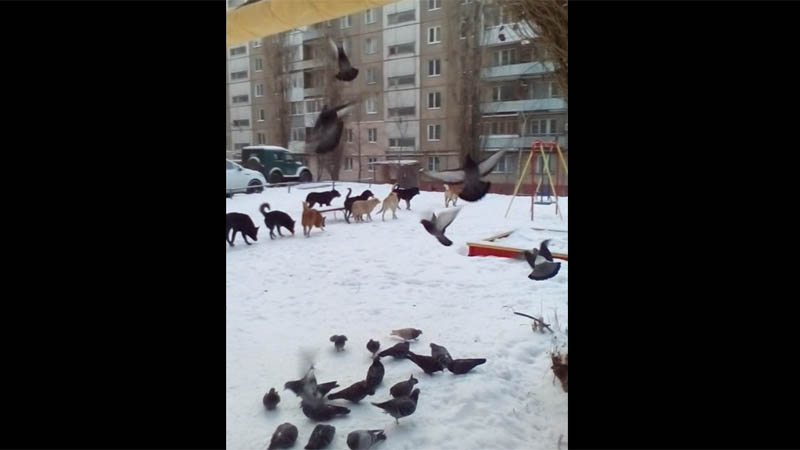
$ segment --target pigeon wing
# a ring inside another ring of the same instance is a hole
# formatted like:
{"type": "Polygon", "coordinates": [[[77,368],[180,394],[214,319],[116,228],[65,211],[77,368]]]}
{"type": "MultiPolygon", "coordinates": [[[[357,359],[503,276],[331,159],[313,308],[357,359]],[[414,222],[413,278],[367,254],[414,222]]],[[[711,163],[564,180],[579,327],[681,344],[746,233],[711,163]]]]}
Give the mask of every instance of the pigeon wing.
{"type": "Polygon", "coordinates": [[[441,211],[439,216],[435,218],[434,222],[437,230],[444,233],[447,228],[453,221],[460,211],[462,207],[457,207],[455,208],[449,208],[443,211],[441,211]]]}
{"type": "Polygon", "coordinates": [[[529,276],[530,279],[535,280],[545,280],[553,277],[559,272],[561,263],[555,263],[547,261],[536,266],[535,266],[533,270],[529,276]]]}
{"type": "Polygon", "coordinates": [[[547,246],[550,241],[549,239],[544,241],[540,244],[539,254],[543,257],[548,261],[553,262],[553,258],[547,246]]]}
{"type": "Polygon", "coordinates": [[[465,177],[465,173],[463,169],[455,169],[457,170],[439,171],[423,171],[423,174],[427,176],[444,182],[451,183],[460,183],[464,181],[465,177]]]}
{"type": "Polygon", "coordinates": [[[488,175],[493,170],[496,165],[506,152],[508,150],[500,150],[489,157],[485,159],[478,164],[478,169],[481,177],[488,175]]]}

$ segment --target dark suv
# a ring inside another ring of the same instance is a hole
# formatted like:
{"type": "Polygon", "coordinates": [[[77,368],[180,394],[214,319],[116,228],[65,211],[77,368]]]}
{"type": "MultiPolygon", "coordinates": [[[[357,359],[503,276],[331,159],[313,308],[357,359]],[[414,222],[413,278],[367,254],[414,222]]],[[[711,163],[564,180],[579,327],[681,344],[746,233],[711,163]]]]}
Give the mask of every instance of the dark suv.
{"type": "Polygon", "coordinates": [[[312,174],[310,169],[301,162],[294,160],[293,154],[283,147],[262,145],[250,146],[242,148],[242,165],[247,168],[259,171],[264,175],[268,183],[278,183],[289,180],[298,180],[302,182],[308,182],[312,181],[312,174]]]}

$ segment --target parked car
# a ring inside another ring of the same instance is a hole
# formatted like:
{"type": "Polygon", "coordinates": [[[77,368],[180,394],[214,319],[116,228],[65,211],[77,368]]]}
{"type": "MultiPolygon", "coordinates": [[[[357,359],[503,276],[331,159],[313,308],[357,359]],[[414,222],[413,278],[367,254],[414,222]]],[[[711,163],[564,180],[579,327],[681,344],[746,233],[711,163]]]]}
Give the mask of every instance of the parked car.
{"type": "Polygon", "coordinates": [[[302,182],[308,182],[312,181],[312,171],[301,162],[294,159],[293,154],[286,149],[278,146],[257,145],[242,148],[242,165],[250,169],[256,170],[262,173],[269,183],[278,183],[289,180],[298,180],[302,182]]]}
{"type": "Polygon", "coordinates": [[[266,184],[266,180],[260,172],[244,168],[238,164],[226,159],[226,196],[231,197],[236,193],[247,193],[262,192],[266,184]]]}

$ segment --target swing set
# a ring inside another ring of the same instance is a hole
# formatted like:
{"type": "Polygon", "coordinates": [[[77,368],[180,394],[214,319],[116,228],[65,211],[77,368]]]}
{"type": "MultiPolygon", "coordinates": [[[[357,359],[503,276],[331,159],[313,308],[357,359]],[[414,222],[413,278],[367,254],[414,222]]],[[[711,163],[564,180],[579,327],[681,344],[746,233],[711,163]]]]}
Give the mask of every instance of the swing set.
{"type": "Polygon", "coordinates": [[[534,188],[531,198],[531,220],[534,221],[534,204],[551,204],[555,203],[555,213],[563,220],[559,207],[558,195],[549,166],[549,158],[555,150],[559,158],[564,171],[565,179],[568,175],[568,169],[567,164],[559,145],[557,141],[549,142],[544,142],[538,139],[532,143],[529,157],[526,162],[516,185],[505,215],[506,218],[518,193],[528,169],[535,154],[539,151],[542,157],[542,164],[544,174],[549,183],[549,188],[547,194],[547,201],[541,200],[544,196],[539,194],[545,177],[541,176],[537,185],[535,178],[536,173],[535,166],[531,167],[531,183],[534,188]],[[540,202],[536,201],[537,194],[540,197],[540,202]],[[551,198],[551,194],[555,196],[554,203],[551,198]],[[545,153],[545,147],[549,152],[545,153]]]}

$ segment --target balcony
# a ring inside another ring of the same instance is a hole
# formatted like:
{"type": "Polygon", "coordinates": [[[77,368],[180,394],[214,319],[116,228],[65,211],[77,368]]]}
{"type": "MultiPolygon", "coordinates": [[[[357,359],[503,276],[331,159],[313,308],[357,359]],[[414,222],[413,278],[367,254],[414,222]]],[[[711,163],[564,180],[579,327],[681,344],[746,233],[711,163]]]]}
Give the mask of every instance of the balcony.
{"type": "Polygon", "coordinates": [[[323,88],[321,87],[315,87],[311,88],[307,88],[303,89],[303,92],[304,98],[314,97],[318,97],[323,95],[323,88]]]}
{"type": "Polygon", "coordinates": [[[490,46],[505,45],[516,42],[536,36],[534,32],[526,24],[520,23],[516,24],[506,24],[501,32],[500,30],[501,25],[487,27],[484,29],[481,41],[481,45],[486,46],[490,46]],[[503,42],[498,38],[500,33],[504,35],[505,39],[503,42]],[[518,26],[517,31],[513,28],[518,26]]]}
{"type": "Polygon", "coordinates": [[[485,79],[491,79],[491,81],[499,81],[517,79],[524,75],[536,75],[546,73],[554,72],[554,65],[549,62],[544,63],[536,62],[523,63],[491,67],[481,69],[481,77],[485,79]]]}
{"type": "Polygon", "coordinates": [[[568,135],[549,135],[529,136],[507,135],[480,135],[480,144],[482,148],[492,149],[503,148],[518,148],[529,149],[534,141],[539,140],[543,142],[553,142],[557,137],[557,141],[562,150],[567,148],[568,144],[568,135]]]}
{"type": "Polygon", "coordinates": [[[324,65],[322,61],[314,59],[309,59],[307,60],[303,60],[299,61],[291,62],[289,66],[289,71],[292,72],[320,67],[324,65]]]}
{"type": "Polygon", "coordinates": [[[509,101],[482,103],[480,109],[482,114],[512,113],[522,111],[560,111],[566,109],[566,103],[563,98],[547,98],[543,99],[533,99],[509,101]]]}
{"type": "Polygon", "coordinates": [[[303,41],[307,41],[319,38],[325,35],[324,34],[323,31],[317,28],[310,27],[306,27],[306,29],[302,31],[302,37],[303,41]]]}

